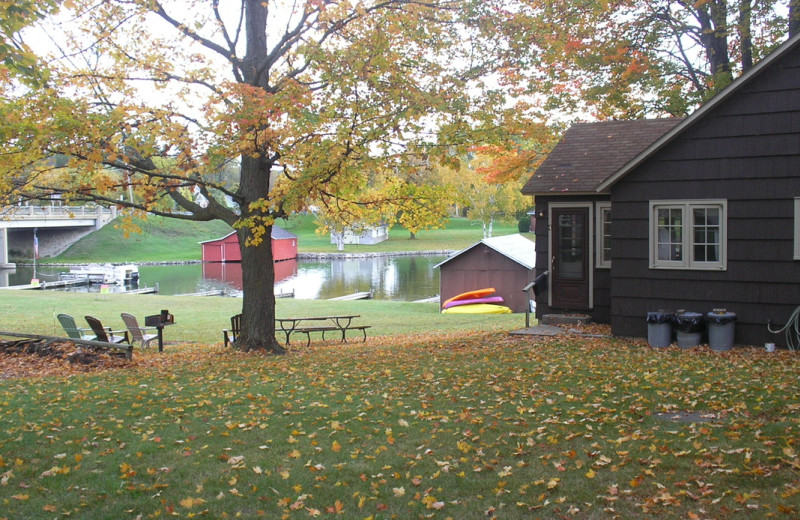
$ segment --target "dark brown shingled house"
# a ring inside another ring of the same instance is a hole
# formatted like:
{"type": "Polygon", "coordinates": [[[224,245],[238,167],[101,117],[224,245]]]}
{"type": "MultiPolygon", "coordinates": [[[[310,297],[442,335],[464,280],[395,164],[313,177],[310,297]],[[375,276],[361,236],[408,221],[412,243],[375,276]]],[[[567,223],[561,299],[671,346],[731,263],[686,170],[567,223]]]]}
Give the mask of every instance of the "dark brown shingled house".
{"type": "Polygon", "coordinates": [[[684,309],[704,314],[720,307],[737,314],[735,343],[761,346],[766,340],[784,343],[783,339],[767,333],[767,320],[782,326],[800,304],[800,37],[793,37],[687,118],[574,124],[521,191],[536,198],[536,275],[549,271],[547,291],[537,295],[537,316],[556,313],[586,313],[599,323],[610,323],[614,335],[642,337],[647,335],[646,312],[662,309],[684,309]]]}

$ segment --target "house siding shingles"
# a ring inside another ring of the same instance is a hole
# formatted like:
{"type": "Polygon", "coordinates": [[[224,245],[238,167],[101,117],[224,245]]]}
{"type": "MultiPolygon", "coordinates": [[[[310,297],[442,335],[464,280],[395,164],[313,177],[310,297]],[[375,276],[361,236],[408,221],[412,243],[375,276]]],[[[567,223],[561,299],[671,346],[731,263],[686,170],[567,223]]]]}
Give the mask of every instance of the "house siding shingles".
{"type": "Polygon", "coordinates": [[[735,343],[756,345],[768,340],[781,343],[782,339],[767,333],[767,320],[781,326],[800,303],[800,262],[793,259],[794,222],[793,217],[793,198],[800,196],[800,82],[800,48],[795,48],[697,120],[657,153],[619,180],[611,191],[614,232],[611,299],[612,333],[623,336],[646,336],[645,312],[661,309],[682,309],[704,313],[718,307],[737,314],[735,343]],[[723,271],[661,270],[649,268],[649,200],[727,199],[727,269],[723,271]]]}

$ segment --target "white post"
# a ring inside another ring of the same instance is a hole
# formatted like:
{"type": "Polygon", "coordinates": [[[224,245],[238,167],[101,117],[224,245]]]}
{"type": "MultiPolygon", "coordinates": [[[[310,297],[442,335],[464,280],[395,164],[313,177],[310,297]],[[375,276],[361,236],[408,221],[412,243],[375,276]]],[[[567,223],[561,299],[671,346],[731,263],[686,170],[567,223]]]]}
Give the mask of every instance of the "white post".
{"type": "Polygon", "coordinates": [[[8,262],[8,244],[7,227],[0,227],[0,269],[14,269],[17,265],[8,262]]]}

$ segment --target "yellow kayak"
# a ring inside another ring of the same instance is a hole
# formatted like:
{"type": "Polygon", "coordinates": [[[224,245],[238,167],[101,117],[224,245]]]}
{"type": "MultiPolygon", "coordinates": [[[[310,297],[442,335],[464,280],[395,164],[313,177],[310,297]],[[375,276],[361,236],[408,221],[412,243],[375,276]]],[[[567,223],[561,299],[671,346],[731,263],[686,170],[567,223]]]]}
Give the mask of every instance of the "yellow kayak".
{"type": "Polygon", "coordinates": [[[442,310],[442,313],[451,314],[505,314],[514,312],[509,307],[495,304],[471,304],[467,305],[463,305],[449,308],[442,310]]]}

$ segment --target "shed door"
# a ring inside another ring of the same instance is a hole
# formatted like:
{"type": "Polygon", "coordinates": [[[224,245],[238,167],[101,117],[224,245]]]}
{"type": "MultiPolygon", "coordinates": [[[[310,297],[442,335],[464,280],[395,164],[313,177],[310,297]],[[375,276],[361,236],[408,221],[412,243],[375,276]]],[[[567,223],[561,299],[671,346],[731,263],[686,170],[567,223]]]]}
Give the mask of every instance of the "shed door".
{"type": "Polygon", "coordinates": [[[590,212],[588,207],[552,207],[553,236],[551,264],[551,306],[556,308],[573,309],[590,309],[590,263],[591,249],[589,228],[590,224],[589,217],[590,212]]]}

